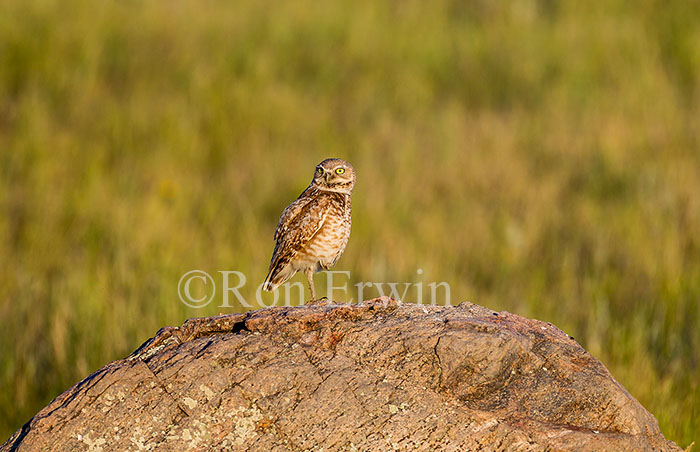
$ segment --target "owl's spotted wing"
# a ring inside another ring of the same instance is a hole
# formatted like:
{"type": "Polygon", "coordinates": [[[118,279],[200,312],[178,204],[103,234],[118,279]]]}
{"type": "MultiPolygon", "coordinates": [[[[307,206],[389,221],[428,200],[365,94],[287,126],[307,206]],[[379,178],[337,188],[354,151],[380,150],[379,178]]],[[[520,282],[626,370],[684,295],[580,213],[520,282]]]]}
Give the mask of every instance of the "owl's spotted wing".
{"type": "Polygon", "coordinates": [[[277,284],[280,279],[285,279],[283,275],[287,272],[287,266],[294,258],[313,238],[322,228],[332,207],[329,199],[324,196],[312,196],[306,197],[302,195],[298,200],[287,208],[283,214],[275,234],[276,243],[266,283],[270,282],[277,284]]]}
{"type": "Polygon", "coordinates": [[[276,244],[274,257],[285,255],[291,258],[311,240],[321,228],[324,223],[331,206],[329,202],[323,198],[317,198],[309,201],[299,208],[294,209],[297,213],[290,212],[289,217],[283,222],[281,221],[276,234],[276,244]]]}
{"type": "Polygon", "coordinates": [[[281,216],[274,235],[274,240],[279,242],[279,238],[287,234],[291,227],[294,220],[305,206],[311,202],[313,198],[307,196],[305,191],[293,203],[286,207],[281,216]]]}

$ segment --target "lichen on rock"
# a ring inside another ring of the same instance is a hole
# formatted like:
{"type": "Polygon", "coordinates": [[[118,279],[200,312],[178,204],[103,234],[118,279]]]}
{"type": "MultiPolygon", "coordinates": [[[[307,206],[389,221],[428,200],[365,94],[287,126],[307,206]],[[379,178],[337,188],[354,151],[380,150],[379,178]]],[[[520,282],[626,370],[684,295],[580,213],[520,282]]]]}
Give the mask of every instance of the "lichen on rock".
{"type": "Polygon", "coordinates": [[[299,307],[275,307],[247,313],[188,320],[181,328],[165,327],[129,357],[110,363],[59,396],[0,447],[0,452],[39,450],[147,450],[170,451],[195,450],[348,450],[628,451],[680,451],[660,433],[656,420],[612,377],[601,363],[555,326],[505,312],[497,313],[467,302],[455,307],[409,305],[383,297],[356,304],[317,303],[299,307]]]}

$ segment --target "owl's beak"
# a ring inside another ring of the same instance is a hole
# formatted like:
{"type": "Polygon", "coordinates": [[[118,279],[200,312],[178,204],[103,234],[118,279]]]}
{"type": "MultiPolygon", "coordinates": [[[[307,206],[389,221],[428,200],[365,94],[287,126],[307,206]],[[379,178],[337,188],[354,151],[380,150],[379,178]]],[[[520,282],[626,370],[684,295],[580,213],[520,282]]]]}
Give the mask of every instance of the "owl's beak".
{"type": "Polygon", "coordinates": [[[329,182],[332,175],[332,173],[326,172],[325,175],[325,179],[327,183],[329,182]]]}

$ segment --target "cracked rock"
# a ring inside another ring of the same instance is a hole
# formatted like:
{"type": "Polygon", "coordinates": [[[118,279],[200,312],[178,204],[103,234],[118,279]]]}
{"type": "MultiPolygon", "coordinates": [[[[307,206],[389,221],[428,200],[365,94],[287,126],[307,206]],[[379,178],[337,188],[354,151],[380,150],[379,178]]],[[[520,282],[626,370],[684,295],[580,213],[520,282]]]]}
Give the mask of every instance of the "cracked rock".
{"type": "Polygon", "coordinates": [[[130,356],[107,365],[57,397],[0,447],[0,451],[148,450],[169,451],[201,450],[260,451],[352,450],[459,451],[681,451],[660,433],[656,420],[610,374],[601,363],[563,332],[552,325],[505,312],[497,313],[467,302],[455,307],[406,305],[384,297],[357,304],[316,303],[299,307],[275,307],[246,313],[188,320],[181,328],[165,327],[130,356]]]}

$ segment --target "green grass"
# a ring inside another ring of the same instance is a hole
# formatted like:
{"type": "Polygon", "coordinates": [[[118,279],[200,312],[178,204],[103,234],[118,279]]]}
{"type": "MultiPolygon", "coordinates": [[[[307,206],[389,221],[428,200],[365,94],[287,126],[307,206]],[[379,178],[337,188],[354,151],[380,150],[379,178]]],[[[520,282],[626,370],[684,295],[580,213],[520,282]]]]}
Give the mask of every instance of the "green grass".
{"type": "Polygon", "coordinates": [[[58,0],[0,1],[0,426],[1,441],[59,393],[109,361],[125,356],[164,325],[178,325],[190,317],[217,314],[222,308],[189,309],[178,301],[176,286],[181,275],[190,269],[243,271],[248,277],[247,298],[266,275],[276,223],[282,209],[309,183],[315,163],[331,155],[352,161],[358,173],[352,238],[336,269],[352,271],[352,281],[417,281],[416,269],[423,269],[422,281],[449,281],[454,303],[464,300],[549,321],[576,337],[659,421],[663,433],[682,447],[700,439],[700,32],[700,8],[692,1],[591,2],[513,1],[352,2],[175,0],[166,2],[58,0]]]}

